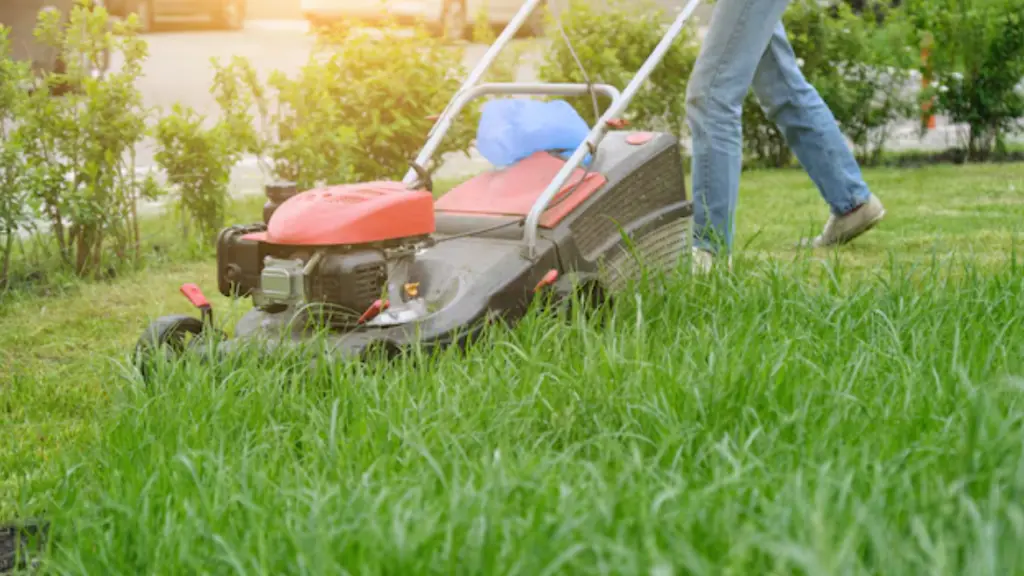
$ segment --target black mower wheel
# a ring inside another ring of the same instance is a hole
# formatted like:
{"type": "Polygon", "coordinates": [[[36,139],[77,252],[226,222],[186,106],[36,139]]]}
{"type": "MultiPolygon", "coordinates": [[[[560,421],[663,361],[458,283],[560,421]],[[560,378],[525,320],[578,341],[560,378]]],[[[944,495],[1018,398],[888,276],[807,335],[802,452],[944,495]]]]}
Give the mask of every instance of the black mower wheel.
{"type": "Polygon", "coordinates": [[[13,524],[0,526],[0,573],[8,573],[24,570],[37,564],[37,560],[30,560],[34,552],[38,552],[42,548],[49,529],[48,522],[34,520],[13,524]]]}
{"type": "Polygon", "coordinates": [[[146,368],[155,355],[166,354],[172,359],[177,359],[189,348],[194,346],[204,332],[204,325],[200,319],[185,315],[172,315],[158,318],[149,325],[136,344],[134,361],[136,366],[146,378],[147,374],[146,368]]]}

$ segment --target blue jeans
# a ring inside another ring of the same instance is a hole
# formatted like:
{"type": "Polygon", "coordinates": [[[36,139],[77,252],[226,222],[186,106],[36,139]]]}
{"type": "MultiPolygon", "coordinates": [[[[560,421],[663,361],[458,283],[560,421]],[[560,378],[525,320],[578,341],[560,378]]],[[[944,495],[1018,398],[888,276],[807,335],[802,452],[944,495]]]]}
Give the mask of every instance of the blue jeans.
{"type": "Polygon", "coordinates": [[[693,142],[692,171],[692,194],[694,201],[694,245],[714,253],[732,249],[742,158],[741,113],[744,99],[751,87],[767,117],[779,127],[791,149],[835,215],[845,214],[869,200],[870,193],[858,165],[831,112],[816,90],[803,76],[782,24],[782,16],[790,0],[718,0],[687,89],[687,115],[693,142]]]}

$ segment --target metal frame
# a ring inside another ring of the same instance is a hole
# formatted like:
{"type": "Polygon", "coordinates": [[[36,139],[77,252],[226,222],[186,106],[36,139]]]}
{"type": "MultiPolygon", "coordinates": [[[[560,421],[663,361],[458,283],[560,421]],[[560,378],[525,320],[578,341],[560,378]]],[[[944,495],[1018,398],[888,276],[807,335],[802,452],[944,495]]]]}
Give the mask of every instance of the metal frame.
{"type": "MultiPolygon", "coordinates": [[[[625,110],[644,82],[649,78],[702,0],[690,0],[671,25],[661,40],[621,94],[615,87],[607,85],[520,83],[493,83],[477,85],[499,54],[518,32],[533,12],[544,0],[527,0],[477,64],[433,126],[425,145],[415,160],[417,165],[424,166],[430,161],[457,115],[468,102],[481,96],[495,94],[524,95],[582,95],[594,91],[611,97],[613,101],[569,159],[533,205],[526,218],[523,237],[525,258],[535,258],[539,222],[548,205],[591,151],[595,151],[608,130],[609,122],[625,110]]],[[[419,174],[411,168],[402,181],[407,186],[414,182],[419,174]]]]}

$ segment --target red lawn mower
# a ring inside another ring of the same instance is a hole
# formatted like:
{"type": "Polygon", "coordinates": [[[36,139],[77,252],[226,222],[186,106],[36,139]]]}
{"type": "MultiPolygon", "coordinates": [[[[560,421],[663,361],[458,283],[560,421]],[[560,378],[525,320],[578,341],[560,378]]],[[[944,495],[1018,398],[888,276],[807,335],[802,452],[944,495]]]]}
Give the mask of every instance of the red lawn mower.
{"type": "MultiPolygon", "coordinates": [[[[236,324],[233,337],[216,343],[219,352],[254,343],[267,350],[309,341],[311,324],[326,331],[329,348],[343,357],[358,357],[377,345],[395,352],[415,343],[429,347],[462,343],[496,318],[514,322],[523,315],[540,292],[562,299],[584,290],[607,295],[638,277],[643,269],[671,269],[688,250],[692,205],[687,199],[680,143],[672,134],[629,131],[617,119],[682,30],[700,1],[690,0],[624,91],[602,84],[479,83],[489,66],[543,0],[527,0],[472,72],[436,122],[424,147],[403,180],[338,185],[300,191],[288,183],[268,186],[264,222],[225,228],[217,241],[218,290],[227,297],[250,298],[254,307],[236,324]],[[487,95],[579,96],[598,93],[613,100],[571,156],[539,151],[513,164],[477,175],[435,200],[425,170],[454,119],[468,102],[487,95]]],[[[147,329],[138,344],[139,359],[165,345],[180,353],[216,330],[210,321],[210,306],[195,285],[181,288],[203,313],[201,318],[177,315],[159,318],[147,329]]]]}

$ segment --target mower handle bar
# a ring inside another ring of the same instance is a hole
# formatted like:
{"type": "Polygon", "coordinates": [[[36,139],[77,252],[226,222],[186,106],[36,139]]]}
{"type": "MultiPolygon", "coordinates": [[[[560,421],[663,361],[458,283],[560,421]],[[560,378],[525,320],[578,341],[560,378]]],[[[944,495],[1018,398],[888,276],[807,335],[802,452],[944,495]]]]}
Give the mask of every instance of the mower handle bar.
{"type": "MultiPolygon", "coordinates": [[[[622,114],[643,84],[659,64],[702,0],[690,0],[677,16],[655,48],[621,94],[613,87],[606,85],[593,85],[593,90],[611,96],[613,100],[586,137],[531,207],[524,224],[524,256],[531,260],[535,258],[539,221],[549,204],[589,153],[597,151],[598,146],[608,130],[610,121],[622,114]]],[[[544,0],[527,0],[477,64],[436,122],[430,133],[426,144],[416,159],[416,164],[423,167],[432,157],[449,128],[455,115],[472,99],[486,94],[533,94],[576,95],[589,93],[591,86],[584,84],[477,84],[493,63],[497,56],[518,32],[533,12],[544,0]]],[[[416,180],[417,172],[411,168],[403,181],[407,186],[416,180]]]]}
{"type": "MultiPolygon", "coordinates": [[[[431,160],[451,124],[451,110],[456,99],[466,91],[478,84],[496,59],[499,54],[517,33],[540,3],[546,0],[526,0],[519,10],[499,35],[464,81],[456,95],[449,103],[436,121],[429,134],[427,142],[415,160],[415,164],[425,168],[427,163],[431,160]]],[[[415,169],[410,169],[402,181],[407,187],[419,177],[415,169]]]]}
{"type": "MultiPolygon", "coordinates": [[[[611,85],[606,84],[558,83],[485,83],[478,85],[464,88],[455,96],[438,119],[425,147],[416,159],[417,165],[422,166],[432,158],[441,141],[450,128],[454,120],[465,106],[474,99],[489,95],[544,95],[575,96],[589,94],[591,90],[615,100],[621,96],[620,90],[611,85]]],[[[406,186],[411,185],[416,179],[417,174],[415,170],[410,170],[403,181],[406,186]]]]}

